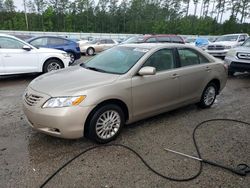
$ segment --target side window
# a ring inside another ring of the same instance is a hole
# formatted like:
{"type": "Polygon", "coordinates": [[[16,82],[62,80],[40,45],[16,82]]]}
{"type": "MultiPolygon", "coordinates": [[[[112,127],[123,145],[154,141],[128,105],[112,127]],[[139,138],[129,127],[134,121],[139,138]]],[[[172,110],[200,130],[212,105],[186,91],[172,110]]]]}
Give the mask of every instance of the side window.
{"type": "Polygon", "coordinates": [[[106,44],[106,40],[100,40],[100,44],[106,44]]]}
{"type": "Polygon", "coordinates": [[[171,42],[171,41],[170,37],[165,37],[167,36],[163,37],[158,37],[158,41],[161,42],[171,42]]]}
{"type": "Polygon", "coordinates": [[[180,49],[178,50],[179,54],[181,67],[193,65],[198,64],[200,63],[200,59],[198,54],[193,51],[189,49],[180,49]]]}
{"type": "Polygon", "coordinates": [[[24,44],[19,41],[15,39],[4,37],[0,37],[0,48],[5,49],[22,49],[24,44]]]}
{"type": "Polygon", "coordinates": [[[36,46],[46,46],[47,44],[47,38],[39,38],[35,40],[34,40],[31,42],[30,43],[31,45],[36,46]]]}
{"type": "Polygon", "coordinates": [[[155,67],[157,72],[166,70],[173,69],[175,67],[174,60],[173,50],[169,49],[163,49],[156,52],[147,60],[143,66],[143,67],[148,66],[155,67]]]}
{"type": "Polygon", "coordinates": [[[108,44],[113,44],[115,42],[111,39],[107,39],[106,42],[108,44]]]}
{"type": "Polygon", "coordinates": [[[65,44],[65,40],[60,38],[48,38],[47,40],[49,41],[47,42],[49,46],[50,45],[64,45],[65,44]]]}
{"type": "Polygon", "coordinates": [[[148,43],[155,43],[157,41],[156,38],[153,37],[148,39],[145,41],[148,43]]]}
{"type": "Polygon", "coordinates": [[[240,35],[239,40],[239,42],[241,42],[245,41],[245,36],[244,35],[240,35]]]}

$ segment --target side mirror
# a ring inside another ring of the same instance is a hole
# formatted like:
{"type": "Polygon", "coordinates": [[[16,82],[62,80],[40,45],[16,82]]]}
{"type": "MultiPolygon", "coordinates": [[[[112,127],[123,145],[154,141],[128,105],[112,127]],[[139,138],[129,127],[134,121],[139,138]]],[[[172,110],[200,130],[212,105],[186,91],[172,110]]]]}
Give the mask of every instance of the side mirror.
{"type": "Polygon", "coordinates": [[[140,76],[153,75],[157,74],[156,73],[156,68],[148,66],[141,68],[138,73],[140,76]]]}
{"type": "Polygon", "coordinates": [[[239,42],[244,42],[246,40],[244,39],[239,39],[239,42]]]}
{"type": "Polygon", "coordinates": [[[100,42],[95,43],[98,45],[100,45],[100,42]]]}
{"type": "Polygon", "coordinates": [[[30,51],[31,49],[31,47],[27,45],[24,45],[22,49],[27,50],[25,51],[30,51]]]}

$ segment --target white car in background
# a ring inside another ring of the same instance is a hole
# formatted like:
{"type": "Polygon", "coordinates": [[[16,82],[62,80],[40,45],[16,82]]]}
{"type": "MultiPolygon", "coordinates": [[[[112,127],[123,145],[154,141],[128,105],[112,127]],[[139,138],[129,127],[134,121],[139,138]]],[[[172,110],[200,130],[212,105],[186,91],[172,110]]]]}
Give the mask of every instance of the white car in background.
{"type": "Polygon", "coordinates": [[[58,50],[46,48],[37,48],[13,36],[8,35],[4,34],[0,34],[0,75],[21,74],[21,73],[44,72],[48,72],[59,69],[63,68],[68,67],[70,61],[70,57],[66,52],[58,50]]]}
{"type": "Polygon", "coordinates": [[[216,57],[225,57],[227,53],[230,49],[234,48],[243,44],[246,39],[248,38],[248,34],[243,33],[241,34],[233,34],[223,35],[217,38],[215,42],[208,45],[205,50],[208,53],[216,57]]]}
{"type": "Polygon", "coordinates": [[[229,68],[228,71],[229,75],[234,75],[235,72],[246,72],[244,71],[250,72],[250,38],[248,38],[242,45],[229,51],[226,56],[225,59],[225,63],[227,63],[229,68]]]}

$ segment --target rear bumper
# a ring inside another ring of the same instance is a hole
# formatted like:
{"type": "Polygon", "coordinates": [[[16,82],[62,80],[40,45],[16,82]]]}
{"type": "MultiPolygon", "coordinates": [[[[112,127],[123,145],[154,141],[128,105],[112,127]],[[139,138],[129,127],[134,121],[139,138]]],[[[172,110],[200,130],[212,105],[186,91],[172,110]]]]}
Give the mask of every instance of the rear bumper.
{"type": "Polygon", "coordinates": [[[79,51],[80,52],[75,52],[75,58],[76,60],[81,58],[81,52],[79,51]]]}

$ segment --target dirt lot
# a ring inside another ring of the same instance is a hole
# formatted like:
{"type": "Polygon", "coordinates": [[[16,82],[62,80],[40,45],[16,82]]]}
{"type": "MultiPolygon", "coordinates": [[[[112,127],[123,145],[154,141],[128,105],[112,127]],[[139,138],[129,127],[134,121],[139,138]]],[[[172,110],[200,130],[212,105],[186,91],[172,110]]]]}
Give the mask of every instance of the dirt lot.
{"type": "MultiPolygon", "coordinates": [[[[250,122],[250,75],[244,74],[229,79],[226,87],[212,108],[200,111],[194,104],[189,106],[142,121],[125,127],[122,133],[114,143],[121,143],[131,147],[140,153],[153,168],[166,175],[179,178],[191,176],[197,172],[200,163],[164,151],[162,148],[166,147],[194,155],[196,154],[191,138],[193,129],[199,122],[212,118],[233,118],[250,122]]],[[[37,75],[25,75],[0,78],[0,114],[1,120],[0,129],[0,187],[39,187],[47,177],[53,173],[58,167],[83,150],[95,144],[84,138],[77,140],[66,140],[52,137],[33,131],[24,120],[21,97],[25,88],[37,75]]],[[[130,152],[118,147],[96,149],[82,156],[64,169],[49,183],[47,187],[103,187],[107,188],[126,187],[222,187],[249,187],[250,181],[250,174],[246,177],[240,177],[212,166],[204,165],[202,174],[196,179],[192,181],[179,183],[162,179],[151,172],[143,165],[139,159],[130,152]]],[[[242,124],[223,122],[216,122],[200,128],[197,133],[197,138],[200,148],[203,157],[227,165],[234,166],[242,162],[250,164],[250,127],[242,124]]]]}

